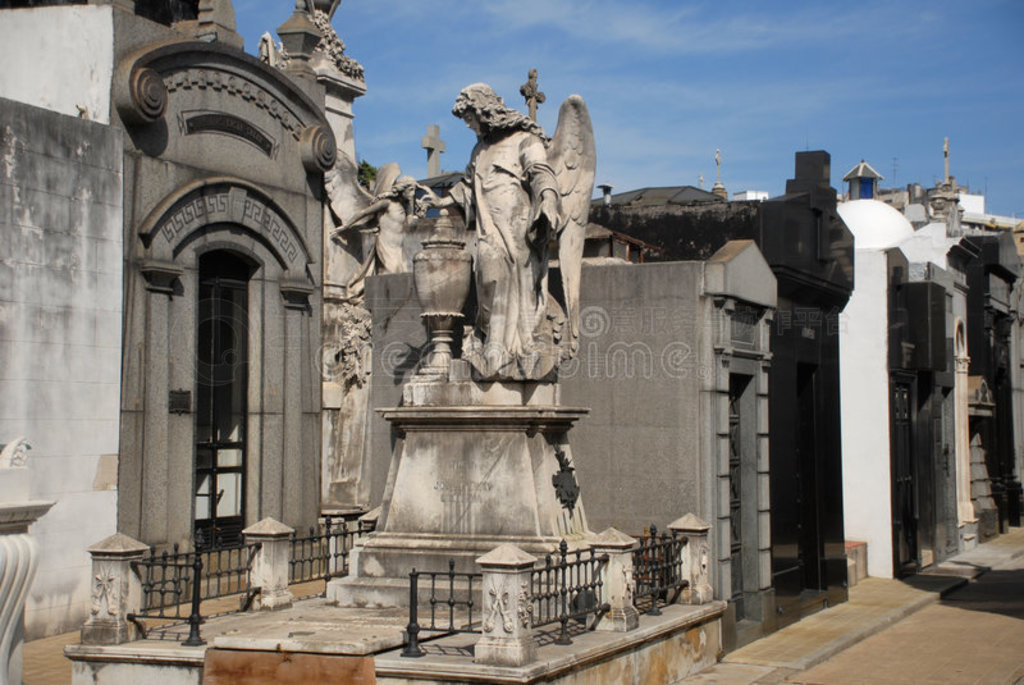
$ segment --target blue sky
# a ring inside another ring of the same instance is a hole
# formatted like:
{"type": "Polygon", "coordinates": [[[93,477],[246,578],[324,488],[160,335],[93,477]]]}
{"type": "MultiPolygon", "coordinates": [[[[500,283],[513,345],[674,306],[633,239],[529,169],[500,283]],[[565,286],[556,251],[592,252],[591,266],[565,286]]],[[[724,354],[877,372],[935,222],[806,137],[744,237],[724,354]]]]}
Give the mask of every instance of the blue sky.
{"type": "MultiPolygon", "coordinates": [[[[357,156],[377,165],[396,160],[406,174],[426,176],[426,154],[419,145],[428,124],[439,124],[447,149],[441,164],[445,171],[462,170],[476,138],[449,110],[460,88],[477,81],[487,82],[513,106],[526,109],[518,90],[534,66],[548,102],[540,107],[539,122],[553,135],[559,103],[572,92],[585,97],[593,119],[598,153],[597,183],[610,182],[618,192],[653,185],[697,184],[702,172],[708,189],[715,180],[714,149],[723,151],[722,179],[730,192],[756,189],[780,195],[793,171],[794,151],[823,148],[831,153],[833,187],[863,157],[885,177],[884,187],[934,183],[943,175],[942,138],[950,137],[951,173],[974,192],[986,193],[988,212],[1024,217],[1024,4],[1021,0],[805,2],[774,0],[770,2],[650,0],[344,0],[332,21],[348,52],[365,67],[368,93],[354,103],[357,156]]],[[[290,15],[290,3],[265,0],[234,0],[239,30],[252,53],[262,32],[279,26],[290,15]]]]}

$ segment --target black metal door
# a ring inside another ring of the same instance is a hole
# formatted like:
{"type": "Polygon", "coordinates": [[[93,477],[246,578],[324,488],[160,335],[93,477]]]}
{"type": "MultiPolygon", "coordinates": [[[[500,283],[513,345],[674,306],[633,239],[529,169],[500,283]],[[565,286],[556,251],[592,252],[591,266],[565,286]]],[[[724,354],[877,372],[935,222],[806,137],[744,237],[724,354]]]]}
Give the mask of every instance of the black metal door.
{"type": "Polygon", "coordinates": [[[249,265],[230,253],[212,252],[200,258],[200,268],[196,360],[197,379],[195,472],[194,489],[195,523],[195,544],[198,549],[218,548],[239,542],[244,519],[246,447],[246,403],[248,379],[248,289],[249,265]]]}
{"type": "Polygon", "coordinates": [[[913,398],[910,383],[895,381],[891,384],[891,457],[893,549],[895,571],[899,576],[915,572],[918,564],[917,517],[916,495],[915,491],[911,409],[913,398]]]}
{"type": "Polygon", "coordinates": [[[819,512],[817,447],[818,441],[816,384],[817,366],[808,364],[798,364],[797,382],[798,426],[797,446],[799,454],[799,464],[797,496],[800,514],[799,533],[799,559],[802,575],[804,592],[824,589],[822,569],[823,549],[819,512]]]}
{"type": "Polygon", "coordinates": [[[731,582],[731,600],[735,607],[737,621],[745,617],[743,575],[743,561],[742,494],[743,490],[742,473],[741,397],[746,378],[741,378],[732,373],[730,377],[729,408],[729,499],[731,582]]]}

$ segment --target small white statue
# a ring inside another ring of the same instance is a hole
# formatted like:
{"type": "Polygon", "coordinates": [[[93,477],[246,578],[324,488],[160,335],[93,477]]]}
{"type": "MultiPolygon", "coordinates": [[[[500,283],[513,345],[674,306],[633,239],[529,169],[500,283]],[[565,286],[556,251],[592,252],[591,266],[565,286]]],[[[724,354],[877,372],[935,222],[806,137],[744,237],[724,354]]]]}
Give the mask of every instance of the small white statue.
{"type": "Polygon", "coordinates": [[[337,225],[331,237],[345,243],[345,234],[357,229],[377,234],[374,248],[348,286],[349,296],[361,288],[361,284],[367,275],[389,273],[405,273],[411,271],[410,262],[403,250],[404,236],[414,228],[417,221],[425,212],[426,203],[415,200],[417,191],[421,189],[434,201],[437,197],[427,188],[419,184],[412,177],[401,175],[399,166],[394,162],[379,167],[373,195],[363,192],[368,205],[337,225]]]}

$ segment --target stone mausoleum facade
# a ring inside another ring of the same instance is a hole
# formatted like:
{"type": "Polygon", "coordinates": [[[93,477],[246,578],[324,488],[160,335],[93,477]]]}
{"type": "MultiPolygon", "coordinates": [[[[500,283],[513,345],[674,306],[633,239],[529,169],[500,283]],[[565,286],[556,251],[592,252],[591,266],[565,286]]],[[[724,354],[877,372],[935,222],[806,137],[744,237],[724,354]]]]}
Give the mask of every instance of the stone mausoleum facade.
{"type": "Polygon", "coordinates": [[[56,502],[51,514],[32,529],[41,547],[40,571],[25,608],[29,637],[78,628],[90,609],[89,545],[117,531],[159,548],[229,545],[244,527],[269,516],[295,527],[315,524],[321,502],[322,384],[325,176],[354,168],[350,101],[365,90],[358,64],[313,56],[313,46],[326,39],[306,12],[296,12],[279,29],[290,59],[273,65],[243,52],[230,2],[176,3],[166,17],[146,3],[117,2],[2,10],[0,33],[8,50],[0,79],[1,239],[4,292],[0,356],[5,359],[0,430],[8,439],[24,435],[33,446],[33,495],[56,502]]]}

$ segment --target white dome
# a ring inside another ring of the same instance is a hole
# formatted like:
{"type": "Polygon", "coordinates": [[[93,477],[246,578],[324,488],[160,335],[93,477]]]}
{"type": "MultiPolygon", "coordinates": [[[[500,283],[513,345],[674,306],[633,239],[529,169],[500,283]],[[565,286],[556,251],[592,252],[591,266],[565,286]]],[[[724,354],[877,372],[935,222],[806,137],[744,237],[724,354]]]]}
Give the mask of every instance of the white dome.
{"type": "Polygon", "coordinates": [[[838,205],[837,211],[855,237],[855,249],[884,249],[894,246],[914,234],[914,230],[911,224],[900,212],[889,205],[880,201],[871,199],[864,199],[845,202],[838,205]]]}

